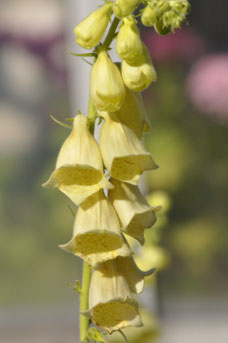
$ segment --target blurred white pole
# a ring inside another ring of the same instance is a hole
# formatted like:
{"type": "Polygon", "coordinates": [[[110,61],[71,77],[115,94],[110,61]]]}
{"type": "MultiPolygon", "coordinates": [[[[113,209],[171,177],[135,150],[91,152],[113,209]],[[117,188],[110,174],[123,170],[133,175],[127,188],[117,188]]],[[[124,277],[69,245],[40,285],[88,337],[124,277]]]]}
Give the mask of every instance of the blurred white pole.
{"type": "MultiPolygon", "coordinates": [[[[79,109],[82,113],[87,114],[88,107],[89,87],[90,70],[90,66],[79,57],[69,55],[65,58],[67,58],[67,64],[69,84],[69,92],[72,114],[75,115],[79,109]]],[[[66,9],[66,16],[65,20],[66,26],[66,44],[65,48],[72,52],[83,53],[88,52],[78,46],[75,41],[75,37],[73,31],[76,24],[77,24],[87,16],[101,4],[101,0],[67,0],[64,5],[66,9]]]]}

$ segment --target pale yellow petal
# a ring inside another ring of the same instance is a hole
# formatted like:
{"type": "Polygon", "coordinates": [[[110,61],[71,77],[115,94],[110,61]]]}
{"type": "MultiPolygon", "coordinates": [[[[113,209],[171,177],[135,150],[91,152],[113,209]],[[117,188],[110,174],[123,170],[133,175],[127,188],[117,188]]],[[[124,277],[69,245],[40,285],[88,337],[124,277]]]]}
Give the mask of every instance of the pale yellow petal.
{"type": "Polygon", "coordinates": [[[137,138],[133,131],[125,125],[119,121],[116,115],[112,113],[102,112],[102,114],[105,118],[105,122],[102,127],[100,133],[100,145],[103,159],[110,176],[117,179],[133,184],[137,184],[143,171],[156,169],[157,167],[150,153],[146,152],[141,140],[137,138]]]}
{"type": "Polygon", "coordinates": [[[121,69],[122,73],[123,80],[126,86],[133,91],[137,92],[141,92],[143,91],[150,86],[151,82],[155,82],[157,79],[157,75],[154,67],[151,61],[149,53],[144,43],[142,43],[143,45],[143,53],[140,60],[139,59],[137,65],[131,65],[127,63],[127,62],[123,60],[121,69]]]}
{"type": "Polygon", "coordinates": [[[156,212],[161,208],[160,206],[154,207],[150,207],[149,205],[137,186],[136,186],[113,179],[111,179],[112,184],[115,185],[113,189],[109,191],[109,198],[115,209],[118,215],[123,226],[122,230],[127,234],[135,238],[142,244],[144,243],[144,229],[150,228],[156,221],[156,212]]]}
{"type": "Polygon", "coordinates": [[[114,209],[110,203],[106,198],[103,191],[101,190],[88,198],[79,208],[75,219],[73,237],[67,244],[60,246],[65,250],[72,253],[77,256],[81,257],[94,267],[96,264],[121,256],[128,256],[132,254],[125,240],[121,234],[120,224],[114,209]]]}
{"type": "Polygon", "coordinates": [[[128,283],[124,277],[120,273],[114,260],[109,262],[102,263],[94,272],[91,281],[89,299],[89,310],[84,314],[90,317],[95,324],[101,328],[111,333],[111,332],[131,326],[141,326],[142,324],[141,318],[138,311],[138,306],[136,302],[132,297],[128,283]]]}
{"type": "Polygon", "coordinates": [[[114,112],[121,108],[124,100],[125,94],[125,89],[123,81],[119,70],[117,66],[112,62],[103,46],[100,46],[98,52],[98,57],[92,68],[91,72],[90,89],[90,93],[93,101],[97,109],[103,111],[107,111],[114,112]]]}
{"type": "Polygon", "coordinates": [[[47,182],[42,186],[49,187],[56,187],[69,197],[76,205],[80,205],[87,197],[93,194],[102,188],[112,188],[112,186],[105,177],[103,173],[103,164],[100,149],[95,139],[88,130],[88,118],[84,115],[77,115],[74,120],[74,124],[72,132],[63,144],[57,159],[56,168],[47,182]]]}
{"type": "Polygon", "coordinates": [[[121,121],[123,123],[127,126],[132,129],[138,138],[141,139],[143,138],[143,132],[149,132],[150,130],[150,122],[149,120],[143,103],[141,94],[138,92],[134,92],[127,88],[126,87],[125,100],[120,110],[116,112],[116,113],[118,117],[121,121]]]}
{"type": "Polygon", "coordinates": [[[116,45],[116,49],[119,56],[128,63],[134,65],[137,61],[138,57],[139,59],[143,52],[143,50],[142,43],[140,38],[140,34],[134,19],[133,16],[131,16],[124,18],[122,22],[123,24],[120,29],[117,38],[116,45]]]}
{"type": "Polygon", "coordinates": [[[116,16],[120,18],[125,17],[131,14],[136,8],[139,3],[139,0],[115,0],[115,2],[113,4],[113,11],[116,16]]]}

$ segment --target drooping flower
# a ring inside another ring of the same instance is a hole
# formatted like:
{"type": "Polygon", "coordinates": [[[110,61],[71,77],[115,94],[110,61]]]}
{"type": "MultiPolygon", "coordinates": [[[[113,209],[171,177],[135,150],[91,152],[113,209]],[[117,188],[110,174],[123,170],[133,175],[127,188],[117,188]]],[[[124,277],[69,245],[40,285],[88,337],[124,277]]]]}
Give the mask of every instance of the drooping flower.
{"type": "Polygon", "coordinates": [[[93,322],[99,327],[111,333],[120,329],[132,326],[142,326],[142,322],[138,310],[138,305],[132,296],[128,283],[124,276],[120,273],[115,261],[108,261],[99,265],[95,270],[92,276],[89,297],[89,310],[83,313],[92,319],[93,322]]]}
{"type": "Polygon", "coordinates": [[[114,209],[110,202],[105,196],[103,190],[101,190],[84,201],[82,205],[78,209],[74,225],[73,238],[66,244],[59,247],[80,257],[93,266],[99,263],[116,258],[118,256],[128,256],[132,254],[126,242],[121,234],[120,224],[114,209]]]}
{"type": "Polygon", "coordinates": [[[144,278],[153,274],[155,270],[155,268],[153,268],[145,272],[139,269],[134,260],[132,256],[128,257],[120,257],[122,256],[115,258],[115,263],[120,274],[125,278],[132,293],[138,294],[142,293],[144,285],[144,278]]]}
{"type": "Polygon", "coordinates": [[[48,187],[56,187],[65,194],[77,205],[83,202],[89,196],[97,192],[102,188],[112,188],[112,186],[105,177],[103,173],[103,163],[99,147],[95,139],[88,130],[88,119],[85,115],[79,114],[74,119],[73,128],[71,133],[63,144],[58,156],[55,170],[54,171],[49,179],[43,186],[48,187]]]}
{"type": "Polygon", "coordinates": [[[113,11],[118,18],[126,17],[127,16],[131,14],[136,8],[139,2],[139,0],[115,0],[115,2],[113,4],[113,11]]]}
{"type": "Polygon", "coordinates": [[[150,130],[150,122],[147,115],[143,102],[141,94],[138,92],[134,92],[127,88],[126,87],[125,99],[123,105],[120,110],[119,109],[116,113],[118,117],[121,121],[123,123],[127,126],[132,129],[138,138],[141,139],[143,138],[143,133],[145,132],[149,132],[150,130]]]}
{"type": "Polygon", "coordinates": [[[123,103],[125,95],[125,89],[123,81],[119,70],[117,66],[112,62],[107,53],[105,48],[101,45],[98,49],[98,57],[92,68],[91,72],[90,91],[92,99],[94,103],[98,110],[105,111],[114,112],[120,109],[123,103]]]}
{"type": "Polygon", "coordinates": [[[128,16],[130,17],[123,18],[123,24],[120,29],[117,38],[116,45],[116,49],[119,56],[129,64],[136,64],[138,59],[142,55],[143,51],[142,43],[140,37],[139,31],[136,24],[133,16],[128,16]]]}
{"type": "Polygon", "coordinates": [[[96,46],[100,41],[106,29],[109,22],[110,16],[112,9],[112,3],[106,3],[101,7],[93,12],[75,27],[74,31],[76,38],[76,42],[82,47],[86,49],[90,49],[96,46]]]}
{"type": "Polygon", "coordinates": [[[139,59],[138,60],[137,65],[131,65],[126,62],[123,59],[121,68],[123,80],[126,86],[133,91],[137,92],[141,92],[150,86],[151,82],[155,82],[157,80],[157,76],[156,71],[151,61],[151,59],[148,51],[144,43],[142,43],[143,47],[143,53],[139,59]]]}
{"type": "Polygon", "coordinates": [[[146,152],[141,140],[137,138],[133,131],[125,125],[121,123],[116,114],[105,112],[100,113],[106,119],[100,131],[100,145],[103,159],[110,176],[117,179],[136,185],[138,183],[140,176],[144,171],[149,170],[156,169],[157,167],[150,153],[146,152]]]}
{"type": "Polygon", "coordinates": [[[115,209],[121,221],[123,226],[122,230],[127,234],[135,238],[142,244],[144,243],[144,230],[151,227],[156,221],[156,217],[155,213],[161,208],[160,206],[154,207],[150,207],[146,200],[143,196],[138,187],[130,184],[118,181],[119,180],[112,179],[111,182],[115,187],[109,191],[109,198],[115,209]]]}

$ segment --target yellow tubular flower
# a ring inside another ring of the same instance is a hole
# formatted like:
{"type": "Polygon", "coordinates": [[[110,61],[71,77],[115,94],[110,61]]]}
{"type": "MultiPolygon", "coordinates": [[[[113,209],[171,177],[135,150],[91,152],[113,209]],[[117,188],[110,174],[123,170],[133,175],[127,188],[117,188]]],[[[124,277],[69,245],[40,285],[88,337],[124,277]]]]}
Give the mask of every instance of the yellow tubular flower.
{"type": "Polygon", "coordinates": [[[82,47],[86,49],[90,49],[96,46],[100,41],[106,29],[109,22],[109,19],[112,8],[112,4],[110,3],[106,3],[108,4],[105,4],[100,8],[96,10],[87,17],[75,27],[74,31],[76,38],[76,42],[82,47]]]}
{"type": "Polygon", "coordinates": [[[144,279],[146,276],[150,276],[156,270],[153,268],[146,272],[141,271],[137,266],[132,256],[129,257],[117,257],[114,261],[117,267],[117,269],[120,273],[125,278],[132,293],[138,294],[142,293],[144,285],[144,279]]]}
{"type": "Polygon", "coordinates": [[[135,238],[142,244],[144,243],[144,229],[150,228],[156,221],[155,211],[159,211],[160,207],[150,207],[137,186],[132,185],[113,179],[111,179],[112,184],[116,187],[109,191],[109,198],[115,209],[121,221],[123,226],[122,230],[127,234],[135,238]]]}
{"type": "Polygon", "coordinates": [[[103,188],[112,188],[113,186],[108,182],[103,173],[103,163],[99,147],[96,141],[89,131],[88,126],[88,119],[85,115],[79,114],[74,119],[73,128],[71,133],[63,144],[58,156],[55,170],[47,182],[42,186],[49,187],[56,187],[65,194],[77,205],[83,202],[88,197],[103,188]]]}
{"type": "Polygon", "coordinates": [[[100,146],[104,163],[109,172],[109,175],[117,179],[136,185],[138,182],[141,174],[146,170],[156,169],[157,167],[150,153],[146,152],[141,140],[139,140],[132,130],[125,125],[121,123],[115,113],[102,112],[101,115],[105,118],[105,122],[102,127],[100,133],[100,146]]]}
{"type": "Polygon", "coordinates": [[[89,300],[89,310],[82,314],[84,314],[91,318],[95,325],[111,333],[120,329],[132,326],[142,326],[142,322],[138,310],[138,304],[132,297],[128,283],[125,278],[121,275],[115,262],[116,261],[108,261],[101,264],[93,273],[90,287],[89,300]]]}
{"type": "Polygon", "coordinates": [[[139,31],[136,24],[135,23],[133,16],[128,16],[130,17],[123,18],[123,24],[120,29],[117,38],[116,45],[116,49],[119,56],[129,64],[133,64],[137,63],[138,58],[142,55],[143,51],[142,43],[140,37],[139,31]]]}
{"type": "Polygon", "coordinates": [[[91,73],[90,91],[92,99],[94,103],[98,110],[105,111],[114,112],[120,109],[123,103],[125,95],[125,89],[123,81],[120,72],[118,68],[110,59],[104,47],[100,46],[98,49],[98,57],[92,68],[91,73]]]}
{"type": "Polygon", "coordinates": [[[139,0],[115,0],[115,1],[113,5],[113,11],[115,15],[119,18],[125,17],[131,14],[136,8],[139,2],[139,0]]]}
{"type": "Polygon", "coordinates": [[[70,242],[60,247],[69,252],[84,259],[86,261],[93,266],[97,264],[117,257],[118,256],[127,256],[132,254],[125,240],[121,234],[120,224],[114,209],[110,202],[107,199],[104,194],[103,190],[101,190],[88,198],[79,208],[76,217],[74,225],[73,237],[70,242]]]}
{"type": "Polygon", "coordinates": [[[134,92],[126,88],[125,99],[124,103],[120,110],[116,112],[116,113],[118,117],[121,121],[123,123],[127,126],[132,129],[138,138],[141,139],[143,138],[143,132],[150,132],[150,122],[149,120],[143,103],[141,94],[138,92],[134,92]]]}
{"type": "Polygon", "coordinates": [[[130,89],[137,92],[141,92],[150,86],[151,82],[153,82],[157,80],[157,75],[154,67],[151,61],[151,59],[148,51],[144,43],[142,43],[143,45],[143,53],[137,64],[133,66],[128,64],[126,61],[122,61],[122,69],[121,67],[123,80],[126,86],[130,89]]]}

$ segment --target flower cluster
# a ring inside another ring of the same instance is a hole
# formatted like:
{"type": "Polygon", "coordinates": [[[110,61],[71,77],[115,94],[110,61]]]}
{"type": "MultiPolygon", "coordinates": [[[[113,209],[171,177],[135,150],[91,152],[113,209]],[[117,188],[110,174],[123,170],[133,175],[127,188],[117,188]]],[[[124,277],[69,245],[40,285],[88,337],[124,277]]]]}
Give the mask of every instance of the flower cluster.
{"type": "MultiPolygon", "coordinates": [[[[82,313],[88,317],[99,327],[110,333],[129,326],[141,326],[142,322],[138,309],[138,305],[132,294],[142,293],[145,276],[150,275],[154,270],[143,272],[137,267],[132,256],[132,252],[124,236],[126,234],[144,244],[144,230],[152,227],[156,220],[156,212],[160,207],[151,207],[141,193],[138,187],[140,177],[144,171],[156,169],[157,166],[152,157],[145,149],[143,142],[143,134],[150,131],[150,124],[140,95],[157,77],[146,46],[141,40],[135,17],[132,14],[141,1],[136,0],[107,1],[75,27],[76,42],[85,49],[94,49],[95,62],[91,68],[90,91],[90,102],[93,106],[95,115],[103,122],[100,132],[99,146],[89,129],[91,117],[80,113],[74,118],[72,132],[63,144],[59,153],[55,169],[46,183],[45,187],[55,187],[68,196],[78,207],[71,240],[61,248],[81,258],[94,269],[91,281],[89,296],[89,308],[82,313]],[[113,34],[109,42],[100,43],[113,13],[117,24],[121,21],[119,32],[113,34]],[[122,60],[121,65],[112,61],[108,53],[109,45],[116,36],[116,49],[122,60]]],[[[173,8],[177,1],[167,1],[173,8]]],[[[164,8],[162,14],[166,13],[164,8]]]]}
{"type": "Polygon", "coordinates": [[[146,8],[142,11],[142,15],[141,19],[144,26],[154,26],[155,30],[161,35],[165,35],[175,30],[175,28],[180,28],[182,24],[186,19],[186,15],[189,13],[190,7],[188,0],[148,0],[146,8]]]}

